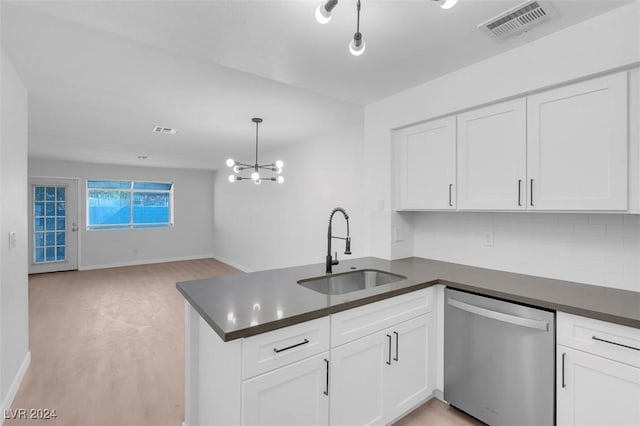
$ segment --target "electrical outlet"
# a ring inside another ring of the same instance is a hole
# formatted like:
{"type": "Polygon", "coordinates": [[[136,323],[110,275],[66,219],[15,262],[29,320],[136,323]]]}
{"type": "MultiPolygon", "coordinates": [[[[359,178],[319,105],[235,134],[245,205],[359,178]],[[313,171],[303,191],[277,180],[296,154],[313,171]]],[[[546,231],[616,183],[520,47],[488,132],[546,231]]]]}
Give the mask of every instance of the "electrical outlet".
{"type": "Polygon", "coordinates": [[[16,246],[17,239],[15,231],[11,231],[10,233],[9,231],[9,249],[14,249],[16,246]]]}
{"type": "Polygon", "coordinates": [[[483,241],[482,246],[485,247],[493,247],[494,245],[494,232],[492,231],[485,231],[483,234],[483,241]]]}

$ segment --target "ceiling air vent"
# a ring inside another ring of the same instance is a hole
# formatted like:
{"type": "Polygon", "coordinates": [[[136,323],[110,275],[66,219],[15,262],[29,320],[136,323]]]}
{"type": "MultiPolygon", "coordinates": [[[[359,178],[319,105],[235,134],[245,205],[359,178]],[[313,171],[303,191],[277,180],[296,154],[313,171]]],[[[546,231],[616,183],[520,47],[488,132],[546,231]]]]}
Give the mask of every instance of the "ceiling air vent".
{"type": "Polygon", "coordinates": [[[153,129],[154,134],[155,133],[168,134],[174,135],[177,134],[178,130],[176,129],[160,126],[155,126],[153,129]]]}
{"type": "Polygon", "coordinates": [[[533,1],[529,0],[500,14],[493,18],[478,25],[478,28],[484,29],[495,37],[500,39],[504,39],[514,35],[523,33],[532,27],[546,21],[551,17],[555,15],[554,11],[546,4],[542,5],[540,1],[533,1]]]}

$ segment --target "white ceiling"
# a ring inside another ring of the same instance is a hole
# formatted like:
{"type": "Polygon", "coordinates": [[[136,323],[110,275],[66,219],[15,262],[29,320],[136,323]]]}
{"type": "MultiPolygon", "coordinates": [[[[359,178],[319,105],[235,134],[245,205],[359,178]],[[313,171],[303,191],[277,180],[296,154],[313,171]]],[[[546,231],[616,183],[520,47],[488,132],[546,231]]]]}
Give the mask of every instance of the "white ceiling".
{"type": "Polygon", "coordinates": [[[517,0],[460,0],[456,7],[446,12],[429,0],[363,0],[361,26],[368,50],[358,58],[350,56],[346,47],[355,30],[355,0],[341,0],[329,25],[318,25],[312,15],[318,1],[107,1],[2,2],[2,45],[20,73],[30,94],[30,156],[141,165],[136,155],[151,155],[144,165],[219,169],[225,157],[234,156],[250,162],[254,135],[252,115],[266,119],[260,129],[261,151],[303,141],[361,120],[363,105],[510,49],[630,2],[632,0],[567,0],[551,2],[559,17],[515,38],[498,43],[475,27],[481,22],[521,2],[517,0]],[[175,136],[151,134],[155,124],[179,128],[181,132],[175,136]]]}

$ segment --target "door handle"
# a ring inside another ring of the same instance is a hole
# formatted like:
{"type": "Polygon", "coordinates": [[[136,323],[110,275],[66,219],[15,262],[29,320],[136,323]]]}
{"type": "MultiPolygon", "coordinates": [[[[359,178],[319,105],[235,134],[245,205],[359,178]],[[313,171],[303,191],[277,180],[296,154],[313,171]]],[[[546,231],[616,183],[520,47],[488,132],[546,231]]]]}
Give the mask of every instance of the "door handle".
{"type": "Polygon", "coordinates": [[[392,339],[391,335],[387,334],[386,336],[388,339],[388,359],[386,362],[386,364],[391,365],[391,345],[392,339]]]}
{"type": "Polygon", "coordinates": [[[562,363],[561,380],[561,384],[562,388],[564,388],[566,387],[565,376],[565,367],[566,353],[563,353],[562,356],[562,363]]]}
{"type": "Polygon", "coordinates": [[[534,197],[533,193],[534,183],[534,179],[530,179],[530,206],[534,206],[534,197]]]}
{"type": "Polygon", "coordinates": [[[517,193],[518,191],[517,200],[518,206],[522,206],[521,195],[522,179],[518,179],[517,184],[517,193]]]}
{"type": "Polygon", "coordinates": [[[447,303],[452,306],[465,311],[481,316],[503,322],[544,331],[548,331],[549,325],[547,321],[527,318],[517,316],[503,313],[469,304],[453,299],[448,299],[447,303]]]}
{"type": "Polygon", "coordinates": [[[399,335],[396,331],[392,332],[395,334],[396,346],[395,357],[392,359],[397,362],[399,359],[398,355],[399,353],[399,335]]]}
{"type": "Polygon", "coordinates": [[[326,376],[325,389],[323,392],[324,395],[328,396],[329,394],[329,360],[325,358],[324,361],[325,361],[326,371],[326,376]]]}

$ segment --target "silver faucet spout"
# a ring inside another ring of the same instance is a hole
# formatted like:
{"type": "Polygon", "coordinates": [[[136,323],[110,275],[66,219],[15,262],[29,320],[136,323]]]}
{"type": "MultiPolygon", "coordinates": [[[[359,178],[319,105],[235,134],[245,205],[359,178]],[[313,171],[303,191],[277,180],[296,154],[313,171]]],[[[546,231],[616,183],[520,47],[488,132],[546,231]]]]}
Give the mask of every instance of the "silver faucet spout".
{"type": "Polygon", "coordinates": [[[339,264],[337,257],[337,252],[334,260],[331,254],[331,243],[333,238],[340,239],[345,239],[345,250],[344,255],[351,255],[351,238],[349,234],[349,216],[345,210],[341,207],[337,207],[332,210],[329,219],[327,237],[327,245],[326,268],[326,273],[332,273],[332,266],[339,264]],[[346,221],[347,227],[347,237],[338,237],[332,235],[332,224],[333,216],[338,212],[342,213],[346,221]]]}

